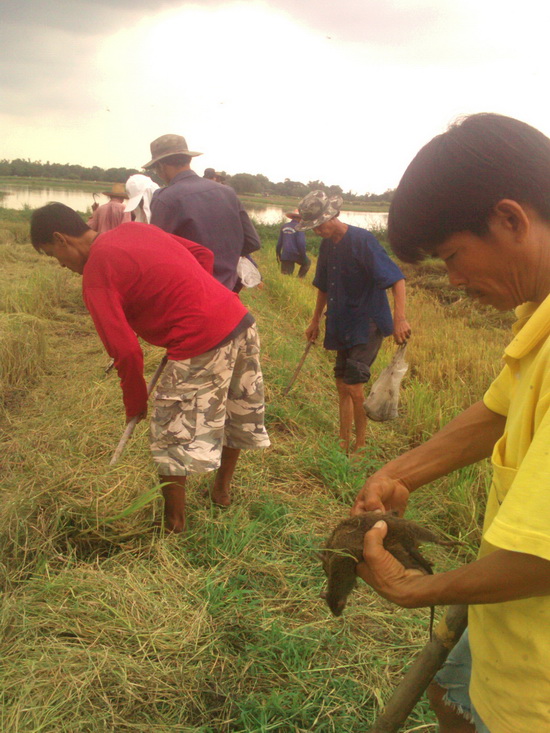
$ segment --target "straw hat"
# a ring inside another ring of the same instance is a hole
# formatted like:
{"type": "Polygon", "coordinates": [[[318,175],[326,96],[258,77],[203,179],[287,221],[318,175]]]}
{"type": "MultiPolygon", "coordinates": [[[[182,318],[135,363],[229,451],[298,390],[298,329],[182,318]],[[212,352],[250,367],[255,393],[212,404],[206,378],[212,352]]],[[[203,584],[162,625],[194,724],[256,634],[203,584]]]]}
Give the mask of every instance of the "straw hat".
{"type": "Polygon", "coordinates": [[[301,219],[301,217],[300,212],[296,209],[292,211],[285,212],[285,216],[291,219],[297,220],[301,219]]]}
{"type": "Polygon", "coordinates": [[[103,191],[102,193],[110,198],[116,197],[117,198],[123,198],[128,199],[128,195],[126,192],[124,183],[113,183],[111,191],[103,191]]]}

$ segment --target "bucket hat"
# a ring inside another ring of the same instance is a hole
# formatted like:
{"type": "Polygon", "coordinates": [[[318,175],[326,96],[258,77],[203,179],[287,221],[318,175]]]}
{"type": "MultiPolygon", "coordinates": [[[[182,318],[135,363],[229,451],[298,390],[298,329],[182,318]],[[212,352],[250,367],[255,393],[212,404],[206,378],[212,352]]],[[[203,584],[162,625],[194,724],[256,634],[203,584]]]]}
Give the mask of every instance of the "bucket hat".
{"type": "Polygon", "coordinates": [[[329,220],[339,215],[343,200],[342,196],[336,195],[329,197],[321,190],[316,190],[306,195],[300,202],[298,206],[298,210],[301,220],[296,227],[297,230],[302,231],[312,229],[329,220]]]}
{"type": "Polygon", "coordinates": [[[193,157],[203,154],[199,152],[190,151],[187,146],[184,136],[168,134],[160,137],[150,143],[151,160],[143,166],[144,170],[150,168],[162,159],[172,155],[181,154],[193,157]]]}
{"type": "Polygon", "coordinates": [[[134,174],[127,179],[126,184],[126,190],[129,194],[129,198],[125,205],[125,212],[133,212],[137,207],[143,198],[143,207],[148,220],[150,220],[150,205],[153,194],[159,187],[151,178],[142,174],[134,174]]]}
{"type": "Polygon", "coordinates": [[[110,191],[102,191],[103,195],[107,196],[110,198],[114,197],[119,198],[123,198],[127,199],[128,195],[126,192],[125,187],[123,183],[114,183],[110,191]]]}

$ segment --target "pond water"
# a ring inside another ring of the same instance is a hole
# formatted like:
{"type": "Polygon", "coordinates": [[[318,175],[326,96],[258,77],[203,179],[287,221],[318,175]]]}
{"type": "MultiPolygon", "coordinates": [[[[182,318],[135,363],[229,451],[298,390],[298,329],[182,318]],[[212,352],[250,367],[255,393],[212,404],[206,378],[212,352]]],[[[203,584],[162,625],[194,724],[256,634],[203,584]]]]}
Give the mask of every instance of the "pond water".
{"type": "MultiPolygon", "coordinates": [[[[51,201],[57,201],[65,204],[76,210],[84,212],[90,210],[94,200],[93,193],[76,189],[67,189],[50,187],[38,188],[24,185],[2,184],[0,186],[0,206],[16,209],[21,209],[26,206],[37,208],[51,201]]],[[[288,220],[284,215],[285,207],[281,206],[245,203],[245,207],[254,223],[267,225],[281,223],[288,220]]],[[[365,228],[385,228],[387,224],[388,213],[384,212],[372,212],[342,211],[340,217],[343,222],[365,228]]],[[[109,201],[106,196],[99,194],[96,198],[100,204],[109,201]]],[[[98,194],[102,186],[98,183],[98,194]]]]}
{"type": "MultiPolygon", "coordinates": [[[[0,206],[15,209],[23,209],[26,205],[33,209],[41,206],[51,201],[58,201],[76,210],[86,212],[92,205],[94,200],[93,193],[76,189],[66,189],[55,187],[38,188],[33,186],[19,185],[0,183],[0,206]]],[[[108,198],[100,194],[95,198],[100,203],[106,203],[108,198]]],[[[98,192],[103,187],[98,184],[98,192]]]]}

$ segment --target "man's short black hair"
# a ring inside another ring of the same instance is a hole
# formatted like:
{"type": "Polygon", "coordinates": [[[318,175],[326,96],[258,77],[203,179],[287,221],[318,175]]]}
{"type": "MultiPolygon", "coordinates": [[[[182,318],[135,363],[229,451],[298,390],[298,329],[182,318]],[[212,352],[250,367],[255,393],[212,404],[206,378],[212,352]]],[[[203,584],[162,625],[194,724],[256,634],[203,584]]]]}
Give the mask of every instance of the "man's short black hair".
{"type": "Polygon", "coordinates": [[[216,172],[214,168],[206,168],[204,171],[203,177],[207,179],[214,179],[216,176],[216,172]]]}
{"type": "Polygon", "coordinates": [[[424,146],[409,165],[394,194],[388,218],[388,235],[392,249],[400,259],[409,262],[416,262],[429,255],[451,235],[460,231],[468,231],[481,236],[487,233],[489,218],[497,203],[506,198],[529,205],[545,220],[550,222],[550,139],[538,130],[521,121],[497,114],[484,113],[470,116],[455,124],[424,146]]]}
{"type": "Polygon", "coordinates": [[[54,231],[76,237],[80,236],[90,229],[78,213],[69,207],[59,202],[52,202],[34,211],[31,218],[30,233],[32,245],[39,252],[42,245],[52,243],[54,231]]]}

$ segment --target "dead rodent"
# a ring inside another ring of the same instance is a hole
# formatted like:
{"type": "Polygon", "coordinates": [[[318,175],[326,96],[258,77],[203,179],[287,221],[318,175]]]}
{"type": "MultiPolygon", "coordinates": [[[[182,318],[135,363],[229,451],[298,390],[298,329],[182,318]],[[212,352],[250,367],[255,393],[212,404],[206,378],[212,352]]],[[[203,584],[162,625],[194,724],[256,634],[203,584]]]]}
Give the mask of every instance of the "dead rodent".
{"type": "Polygon", "coordinates": [[[327,591],[324,597],[330,609],[335,616],[340,616],[345,607],[349,595],[356,584],[356,564],[363,559],[364,534],[377,522],[383,520],[388,524],[388,531],[383,543],[385,548],[408,569],[417,569],[432,574],[432,564],[422,556],[418,550],[419,545],[424,542],[430,542],[445,546],[451,546],[458,543],[445,540],[432,531],[413,522],[399,517],[392,513],[385,514],[369,512],[345,520],[338,524],[330,536],[321,557],[324,570],[327,576],[327,591]]]}

